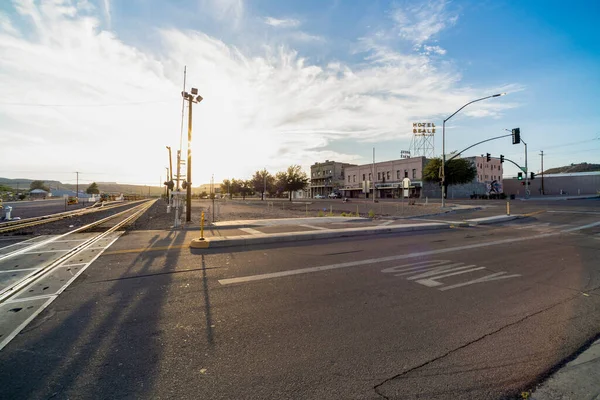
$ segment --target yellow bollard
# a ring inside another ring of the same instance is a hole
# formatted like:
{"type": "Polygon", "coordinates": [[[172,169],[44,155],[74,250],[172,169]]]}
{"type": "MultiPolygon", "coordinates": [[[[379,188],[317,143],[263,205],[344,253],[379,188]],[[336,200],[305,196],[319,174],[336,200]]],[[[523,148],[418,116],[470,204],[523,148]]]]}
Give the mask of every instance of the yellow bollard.
{"type": "Polygon", "coordinates": [[[510,203],[511,202],[507,201],[507,215],[510,215],[510,203]]]}
{"type": "Polygon", "coordinates": [[[201,216],[201,240],[204,240],[204,234],[203,236],[204,228],[204,222],[205,216],[204,211],[202,211],[201,216]]]}

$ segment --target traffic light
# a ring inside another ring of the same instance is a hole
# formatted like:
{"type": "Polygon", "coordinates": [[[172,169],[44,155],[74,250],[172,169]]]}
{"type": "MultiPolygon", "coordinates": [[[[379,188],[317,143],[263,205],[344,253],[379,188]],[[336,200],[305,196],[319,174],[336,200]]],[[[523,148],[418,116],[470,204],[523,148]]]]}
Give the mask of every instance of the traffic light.
{"type": "Polygon", "coordinates": [[[512,129],[512,143],[514,144],[518,144],[521,142],[520,137],[520,128],[516,128],[512,129]]]}
{"type": "Polygon", "coordinates": [[[490,153],[487,153],[486,156],[486,161],[489,162],[491,161],[491,157],[490,153]]]}
{"type": "Polygon", "coordinates": [[[182,183],[182,189],[185,189],[183,190],[187,189],[188,185],[187,181],[184,180],[182,183]]]}
{"type": "Polygon", "coordinates": [[[174,182],[171,180],[172,181],[168,181],[164,182],[164,185],[167,186],[168,190],[173,190],[174,186],[174,182]]]}
{"type": "Polygon", "coordinates": [[[518,178],[516,179],[520,180],[523,180],[523,173],[521,172],[518,173],[518,178]]]}
{"type": "Polygon", "coordinates": [[[535,175],[532,171],[530,174],[530,180],[533,180],[535,177],[535,175]]]}
{"type": "Polygon", "coordinates": [[[526,182],[524,181],[520,183],[523,185],[521,186],[525,186],[526,184],[526,182]]]}
{"type": "Polygon", "coordinates": [[[503,163],[504,161],[504,156],[502,155],[500,155],[500,162],[503,163]]]}

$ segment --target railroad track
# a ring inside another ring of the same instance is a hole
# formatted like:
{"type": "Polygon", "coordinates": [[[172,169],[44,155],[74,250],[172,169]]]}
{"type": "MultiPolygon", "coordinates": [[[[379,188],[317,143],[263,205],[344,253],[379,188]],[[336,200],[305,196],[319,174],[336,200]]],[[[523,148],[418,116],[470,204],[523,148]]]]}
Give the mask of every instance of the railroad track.
{"type": "Polygon", "coordinates": [[[157,201],[152,199],[131,208],[60,235],[36,238],[0,248],[0,350],[76,279],[94,260],[120,236],[120,230],[132,223],[157,201]],[[97,232],[99,226],[103,228],[101,232],[97,232]]]}
{"type": "Polygon", "coordinates": [[[148,200],[141,200],[137,201],[124,203],[120,202],[117,204],[111,204],[98,207],[92,206],[81,209],[43,216],[24,219],[15,221],[11,221],[0,223],[0,234],[22,229],[36,226],[53,222],[68,218],[86,215],[97,212],[104,211],[146,201],[148,200]]]}

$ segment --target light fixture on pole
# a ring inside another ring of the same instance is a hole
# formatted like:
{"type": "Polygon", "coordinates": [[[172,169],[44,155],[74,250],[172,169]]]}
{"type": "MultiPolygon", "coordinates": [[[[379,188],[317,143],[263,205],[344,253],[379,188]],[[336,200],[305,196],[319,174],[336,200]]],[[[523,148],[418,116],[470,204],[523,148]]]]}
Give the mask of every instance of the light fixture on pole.
{"type": "Polygon", "coordinates": [[[181,96],[188,101],[188,133],[187,156],[186,192],[186,222],[191,222],[191,197],[192,193],[191,189],[192,181],[192,158],[191,154],[192,132],[192,104],[201,102],[203,100],[202,96],[198,95],[198,88],[192,88],[190,93],[183,91],[181,96]]]}
{"type": "Polygon", "coordinates": [[[446,172],[445,167],[446,169],[445,138],[445,123],[464,108],[473,103],[485,100],[490,98],[503,96],[507,93],[501,93],[499,94],[495,94],[471,101],[467,103],[461,107],[447,118],[443,120],[443,131],[442,148],[443,146],[442,153],[442,166],[441,170],[442,174],[441,178],[442,186],[442,207],[445,207],[445,202],[446,192],[445,194],[446,186],[446,172]]]}

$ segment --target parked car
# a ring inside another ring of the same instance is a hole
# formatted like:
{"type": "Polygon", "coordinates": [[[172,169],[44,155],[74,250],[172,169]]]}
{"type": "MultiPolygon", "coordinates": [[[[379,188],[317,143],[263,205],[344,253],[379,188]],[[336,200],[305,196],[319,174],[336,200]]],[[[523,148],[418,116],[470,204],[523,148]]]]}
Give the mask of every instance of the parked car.
{"type": "Polygon", "coordinates": [[[325,199],[325,196],[323,195],[317,194],[316,196],[315,194],[313,198],[316,199],[325,199]]]}
{"type": "Polygon", "coordinates": [[[338,193],[335,192],[331,193],[327,196],[331,199],[338,198],[342,198],[341,194],[339,193],[338,193]]]}

